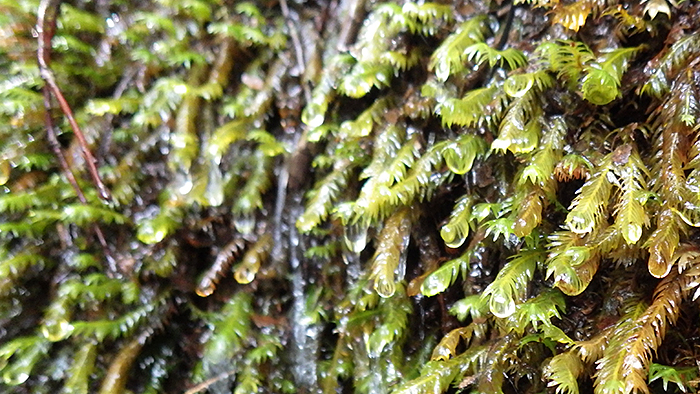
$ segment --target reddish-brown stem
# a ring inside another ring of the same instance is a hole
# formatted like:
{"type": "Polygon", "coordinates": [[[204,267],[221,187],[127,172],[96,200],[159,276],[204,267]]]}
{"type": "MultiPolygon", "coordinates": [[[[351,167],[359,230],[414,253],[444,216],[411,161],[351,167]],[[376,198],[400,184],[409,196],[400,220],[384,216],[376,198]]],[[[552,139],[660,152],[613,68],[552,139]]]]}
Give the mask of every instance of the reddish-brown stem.
{"type": "MultiPolygon", "coordinates": [[[[47,84],[42,88],[45,110],[45,123],[47,130],[47,138],[50,146],[58,161],[60,166],[68,181],[74,189],[79,200],[83,204],[87,204],[87,200],[61,149],[56,133],[55,125],[51,116],[51,93],[53,92],[72,125],[75,124],[74,129],[83,149],[83,154],[87,153],[86,158],[88,166],[102,198],[109,199],[109,193],[99,177],[94,163],[94,159],[88,149],[82,134],[77,126],[68,105],[57,86],[48,67],[50,55],[51,40],[54,34],[56,26],[56,13],[61,0],[43,0],[39,6],[37,29],[39,34],[38,47],[38,59],[41,76],[47,84]]],[[[109,272],[117,272],[103,233],[97,224],[93,224],[92,228],[102,248],[108,263],[109,272]]]]}
{"type": "Polygon", "coordinates": [[[39,34],[38,47],[38,59],[40,75],[58,102],[72,129],[77,138],[87,165],[88,170],[101,198],[105,200],[110,200],[111,196],[109,191],[100,178],[96,165],[96,160],[89,148],[87,142],[83,133],[74,117],[72,110],[62,93],[56,82],[53,74],[49,66],[51,50],[51,41],[55,31],[56,21],[56,15],[61,2],[60,0],[42,0],[39,6],[37,29],[39,34]]]}

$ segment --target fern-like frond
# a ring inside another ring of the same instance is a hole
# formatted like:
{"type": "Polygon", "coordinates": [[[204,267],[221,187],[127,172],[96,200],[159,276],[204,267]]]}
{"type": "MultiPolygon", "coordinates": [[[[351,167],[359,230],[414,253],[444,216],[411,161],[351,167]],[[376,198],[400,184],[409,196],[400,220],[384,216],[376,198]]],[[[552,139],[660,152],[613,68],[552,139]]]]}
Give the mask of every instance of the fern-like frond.
{"type": "Polygon", "coordinates": [[[462,99],[452,98],[446,99],[438,104],[435,111],[440,115],[443,125],[448,126],[456,125],[468,127],[473,127],[485,122],[489,114],[489,105],[495,100],[503,100],[504,98],[499,98],[499,90],[494,86],[487,86],[487,87],[472,89],[462,99]]]}
{"type": "Polygon", "coordinates": [[[535,89],[541,92],[551,87],[554,83],[553,78],[549,75],[547,71],[543,69],[538,70],[530,73],[514,74],[510,76],[504,81],[503,86],[504,91],[511,97],[515,98],[524,96],[530,89],[535,89]]]}
{"type": "MultiPolygon", "coordinates": [[[[594,390],[595,394],[628,394],[634,392],[649,392],[646,383],[646,379],[642,378],[636,373],[628,378],[622,374],[626,372],[625,364],[627,355],[629,354],[625,343],[639,327],[637,320],[643,313],[647,306],[642,302],[636,302],[617,323],[609,336],[608,343],[604,350],[603,355],[596,363],[596,372],[594,376],[594,390]]],[[[633,366],[640,369],[643,374],[644,366],[640,364],[633,366]]]]}
{"type": "Polygon", "coordinates": [[[582,87],[583,97],[587,100],[597,105],[604,105],[609,103],[620,96],[620,84],[624,73],[627,69],[631,60],[641,51],[642,47],[621,48],[613,50],[604,54],[595,61],[584,68],[585,75],[582,82],[582,87]]]}
{"type": "Polygon", "coordinates": [[[221,309],[217,316],[217,320],[210,323],[212,334],[203,347],[203,351],[202,362],[206,371],[210,366],[225,362],[229,362],[237,353],[241,351],[248,338],[250,327],[252,308],[252,298],[250,294],[243,292],[237,292],[221,309]]]}
{"type": "Polygon", "coordinates": [[[599,262],[599,257],[596,252],[590,246],[586,246],[583,237],[570,231],[558,231],[549,236],[550,244],[548,245],[547,268],[546,277],[554,277],[555,283],[565,294],[573,296],[579,294],[585,290],[595,274],[597,270],[599,262]]]}
{"type": "Polygon", "coordinates": [[[674,383],[679,390],[684,393],[691,391],[692,386],[691,382],[698,378],[698,371],[696,367],[675,367],[654,363],[652,363],[649,368],[649,383],[659,380],[662,380],[663,390],[665,391],[669,391],[669,383],[674,383]]]}
{"type": "Polygon", "coordinates": [[[569,213],[565,221],[570,230],[579,234],[585,234],[594,231],[606,217],[611,193],[613,188],[611,181],[612,154],[609,154],[601,163],[597,171],[577,192],[578,194],[571,204],[569,213]]]}
{"type": "Polygon", "coordinates": [[[256,210],[261,208],[263,203],[262,198],[263,195],[271,185],[271,166],[273,162],[272,158],[266,155],[258,148],[252,157],[252,166],[251,171],[246,183],[242,188],[233,205],[232,210],[233,214],[239,217],[251,217],[256,210]]]}
{"type": "Polygon", "coordinates": [[[405,292],[403,285],[399,284],[396,288],[394,294],[381,300],[379,307],[382,313],[382,322],[369,336],[367,343],[370,357],[376,358],[381,356],[384,350],[391,347],[392,344],[400,343],[400,339],[405,335],[407,329],[409,315],[412,311],[412,306],[410,301],[405,292]]]}
{"type": "Polygon", "coordinates": [[[453,174],[451,171],[436,171],[439,167],[443,160],[442,153],[447,142],[443,141],[432,146],[420,157],[412,165],[405,178],[391,187],[390,191],[396,200],[391,202],[394,204],[411,205],[416,200],[420,201],[431,196],[434,191],[445,182],[451,179],[453,174]]]}
{"type": "Polygon", "coordinates": [[[482,42],[488,27],[486,23],[487,19],[486,15],[480,15],[463,22],[451,35],[447,37],[435,51],[431,57],[429,65],[429,69],[434,71],[439,81],[444,82],[452,75],[464,71],[467,57],[465,49],[477,42],[482,42]]]}
{"type": "Polygon", "coordinates": [[[90,340],[83,342],[76,352],[71,365],[68,370],[68,377],[63,386],[62,393],[86,394],[90,392],[90,378],[95,368],[96,357],[98,352],[97,345],[90,340]]]}
{"type": "Polygon", "coordinates": [[[471,209],[474,202],[474,196],[466,194],[457,201],[450,215],[449,222],[442,226],[440,233],[441,237],[447,246],[451,248],[459,248],[466,240],[470,231],[474,229],[475,224],[471,216],[471,209]]]}
{"type": "Polygon", "coordinates": [[[544,252],[537,250],[522,250],[509,261],[500,271],[492,283],[487,286],[481,296],[489,298],[489,308],[494,315],[500,318],[504,318],[508,317],[514,313],[516,309],[516,304],[521,303],[525,298],[528,285],[534,274],[536,267],[544,261],[544,252]]]}
{"type": "Polygon", "coordinates": [[[441,293],[454,283],[461,271],[466,278],[466,271],[468,268],[473,253],[471,249],[468,249],[462,256],[447,262],[435,271],[426,277],[421,287],[421,293],[428,297],[441,293]]]}
{"type": "Polygon", "coordinates": [[[462,343],[468,347],[475,332],[475,326],[478,324],[473,322],[465,327],[456,328],[445,335],[435,347],[431,356],[431,360],[436,361],[446,361],[457,355],[457,347],[462,343]]]}
{"type": "Polygon", "coordinates": [[[619,160],[613,168],[613,171],[620,181],[621,194],[615,208],[614,212],[616,217],[615,224],[619,229],[628,244],[634,244],[638,242],[641,237],[643,228],[649,226],[649,219],[645,211],[642,200],[646,187],[646,179],[649,175],[645,165],[642,161],[635,147],[629,144],[616,148],[616,156],[619,160]]]}
{"type": "Polygon", "coordinates": [[[570,86],[575,86],[579,81],[580,75],[583,73],[584,67],[594,60],[595,56],[585,43],[576,41],[559,41],[557,42],[547,42],[540,45],[537,49],[538,53],[548,61],[549,67],[552,71],[557,72],[559,77],[568,81],[570,86]]]}
{"type": "MultiPolygon", "coordinates": [[[[384,119],[384,115],[389,108],[393,104],[389,98],[382,98],[375,101],[353,121],[346,121],[342,123],[339,130],[341,138],[347,139],[354,138],[366,137],[372,133],[374,126],[383,123],[384,119]]],[[[396,133],[399,127],[395,125],[388,125],[384,131],[380,135],[387,133],[396,133]]],[[[380,146],[387,142],[386,139],[378,139],[380,146]]],[[[375,149],[375,155],[377,153],[375,149]]]]}
{"type": "Polygon", "coordinates": [[[474,320],[487,316],[489,309],[486,299],[479,294],[473,294],[455,302],[449,310],[450,314],[456,316],[461,321],[465,321],[469,317],[474,320]]]}
{"type": "MultiPolygon", "coordinates": [[[[475,351],[468,351],[458,356],[446,361],[430,361],[422,368],[420,376],[401,385],[393,391],[393,394],[441,394],[446,391],[458,375],[468,369],[473,361],[475,351]]],[[[484,352],[485,348],[479,348],[481,354],[484,352]]]]}
{"type": "Polygon", "coordinates": [[[148,303],[122,314],[116,318],[106,318],[98,320],[80,321],[73,321],[69,323],[73,328],[70,335],[74,337],[89,338],[101,342],[108,338],[114,339],[128,336],[150,319],[154,319],[163,314],[168,302],[167,293],[148,303]]]}
{"type": "Polygon", "coordinates": [[[253,281],[262,264],[267,258],[272,247],[273,239],[271,233],[264,233],[246,253],[240,263],[233,269],[234,273],[234,277],[237,282],[241,284],[247,284],[253,281]]]}
{"type": "Polygon", "coordinates": [[[504,152],[508,150],[515,154],[526,153],[533,151],[538,145],[541,131],[541,105],[538,92],[534,89],[530,89],[521,96],[514,99],[511,103],[505,115],[501,121],[499,128],[498,138],[492,142],[491,149],[495,151],[500,151],[504,152]]]}
{"type": "Polygon", "coordinates": [[[36,364],[41,360],[46,357],[52,344],[42,336],[25,336],[13,339],[0,347],[0,371],[4,384],[11,386],[21,385],[29,379],[36,364]]]}
{"type": "Polygon", "coordinates": [[[389,86],[391,80],[395,73],[391,64],[373,63],[363,63],[361,62],[354,65],[350,72],[345,75],[339,86],[339,91],[349,97],[354,98],[360,98],[364,96],[374,88],[380,88],[389,86]]]}
{"type": "Polygon", "coordinates": [[[518,184],[524,185],[529,182],[531,185],[539,187],[549,195],[554,194],[555,167],[562,157],[564,137],[567,129],[566,123],[562,117],[554,117],[546,119],[541,143],[539,148],[530,159],[517,178],[518,184]]]}
{"type": "Polygon", "coordinates": [[[700,32],[694,32],[683,37],[674,42],[666,51],[650,61],[644,71],[650,76],[648,80],[641,89],[640,93],[645,93],[653,96],[659,98],[670,89],[671,83],[676,77],[680,70],[682,70],[689,60],[699,52],[700,44],[700,32]]]}
{"type": "Polygon", "coordinates": [[[31,249],[10,256],[3,256],[0,260],[0,281],[9,280],[13,282],[19,279],[26,271],[32,267],[36,267],[40,269],[44,267],[48,261],[44,256],[36,253],[37,250],[31,249]]]}
{"type": "Polygon", "coordinates": [[[304,213],[297,219],[296,224],[299,231],[306,233],[311,231],[322,223],[326,219],[333,209],[334,205],[341,193],[346,187],[350,174],[354,171],[354,167],[351,163],[347,165],[340,165],[318,182],[310,192],[307,197],[308,201],[304,213]]]}
{"type": "Polygon", "coordinates": [[[506,63],[511,70],[513,70],[523,66],[527,63],[527,57],[520,51],[513,48],[508,48],[504,50],[500,50],[492,48],[483,42],[477,42],[465,48],[463,53],[466,55],[468,60],[478,65],[488,62],[489,66],[493,67],[497,66],[501,67],[506,63]]]}
{"type": "Polygon", "coordinates": [[[648,268],[650,273],[657,278],[662,278],[668,275],[672,268],[673,264],[672,258],[680,241],[680,220],[671,209],[666,208],[657,215],[657,228],[650,236],[644,246],[648,248],[649,252],[648,268]]]}
{"type": "Polygon", "coordinates": [[[160,242],[175,231],[181,224],[181,219],[183,212],[178,207],[168,207],[167,205],[162,207],[162,211],[153,218],[144,220],[138,223],[137,224],[137,236],[138,240],[146,244],[154,244],[160,242]]]}
{"type": "Polygon", "coordinates": [[[67,223],[72,223],[81,226],[97,222],[108,223],[123,224],[127,222],[128,218],[123,215],[118,213],[113,210],[96,206],[79,204],[66,204],[61,213],[61,220],[67,223]]]}
{"type": "Polygon", "coordinates": [[[557,355],[552,358],[544,369],[544,377],[548,380],[547,387],[556,387],[555,394],[579,394],[579,389],[577,380],[584,370],[584,366],[582,361],[575,351],[568,351],[557,355]]]}
{"type": "Polygon", "coordinates": [[[372,261],[370,278],[373,282],[374,289],[381,296],[385,298],[392,297],[396,289],[397,276],[399,281],[403,279],[406,267],[405,266],[406,250],[409,241],[412,224],[410,216],[410,210],[407,208],[402,208],[390,216],[386,221],[383,228],[378,237],[378,243],[376,251],[372,261]]]}
{"type": "MultiPolygon", "coordinates": [[[[509,329],[521,335],[524,333],[526,328],[530,326],[536,330],[546,331],[546,327],[554,328],[552,318],[561,319],[560,311],[564,311],[566,303],[564,296],[561,291],[554,289],[545,291],[521,304],[517,305],[515,311],[510,315],[504,323],[509,329]]],[[[566,342],[571,342],[561,330],[556,333],[550,330],[551,334],[566,342]]]]}
{"type": "Polygon", "coordinates": [[[360,222],[366,225],[382,218],[388,214],[390,208],[399,205],[400,196],[390,190],[391,187],[400,182],[406,177],[407,172],[412,166],[419,154],[418,150],[420,146],[417,138],[414,134],[412,138],[408,139],[396,153],[396,155],[387,161],[379,173],[367,180],[360,191],[360,194],[354,204],[354,213],[353,222],[360,222]]]}

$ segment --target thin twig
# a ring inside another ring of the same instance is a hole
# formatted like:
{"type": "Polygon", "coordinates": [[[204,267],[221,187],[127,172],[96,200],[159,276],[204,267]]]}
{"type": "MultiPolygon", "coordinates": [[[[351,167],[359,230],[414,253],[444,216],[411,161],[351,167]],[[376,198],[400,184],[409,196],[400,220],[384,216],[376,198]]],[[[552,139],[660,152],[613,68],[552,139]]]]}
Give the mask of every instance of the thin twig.
{"type": "MultiPolygon", "coordinates": [[[[42,0],[39,7],[38,14],[37,30],[39,34],[38,45],[38,61],[42,78],[47,82],[42,89],[45,109],[45,123],[47,130],[47,138],[50,146],[58,161],[61,168],[69,183],[75,191],[79,200],[83,205],[88,203],[84,193],[81,188],[62,151],[57,137],[56,130],[51,114],[51,92],[56,93],[57,85],[54,90],[45,78],[47,74],[53,82],[53,77],[48,67],[51,48],[51,40],[56,30],[56,14],[62,0],[42,0]]],[[[92,228],[102,248],[108,263],[108,272],[116,273],[116,266],[110,252],[103,233],[97,224],[93,224],[92,228]]],[[[99,185],[106,191],[107,189],[98,177],[99,185]]],[[[63,101],[67,105],[59,90],[59,102],[63,101]]],[[[94,162],[88,161],[94,168],[94,162]]],[[[70,119],[74,120],[71,113],[70,119]]],[[[109,197],[108,191],[105,196],[109,197]]]]}
{"type": "Polygon", "coordinates": [[[217,382],[227,378],[232,375],[237,371],[231,370],[222,373],[199,384],[187,390],[184,394],[194,394],[206,389],[213,384],[217,382]]]}
{"type": "Polygon", "coordinates": [[[55,80],[53,73],[49,67],[51,50],[51,41],[55,32],[56,20],[58,9],[62,0],[42,0],[39,7],[38,14],[37,30],[39,34],[38,47],[38,59],[40,75],[50,90],[57,100],[73,131],[77,138],[87,165],[88,170],[101,198],[108,201],[111,200],[111,194],[100,178],[96,165],[96,160],[89,148],[84,135],[78,124],[68,103],[62,93],[55,80]]]}
{"type": "MultiPolygon", "coordinates": [[[[280,0],[280,4],[283,15],[286,21],[295,50],[295,54],[302,79],[306,69],[306,63],[304,56],[303,48],[295,25],[290,16],[288,5],[286,0],[280,0]]],[[[301,84],[307,104],[311,102],[311,93],[307,84],[302,81],[301,84]]]]}

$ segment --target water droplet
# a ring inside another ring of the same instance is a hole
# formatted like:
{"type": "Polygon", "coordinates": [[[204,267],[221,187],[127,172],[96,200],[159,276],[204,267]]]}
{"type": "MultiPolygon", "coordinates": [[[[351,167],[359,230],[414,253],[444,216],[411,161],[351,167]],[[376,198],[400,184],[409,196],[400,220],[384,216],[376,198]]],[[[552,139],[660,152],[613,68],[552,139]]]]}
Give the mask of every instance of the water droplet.
{"type": "Polygon", "coordinates": [[[361,253],[365,249],[367,242],[367,233],[368,227],[361,225],[355,225],[346,227],[344,236],[345,244],[349,250],[355,253],[361,253]]]}
{"type": "Polygon", "coordinates": [[[303,123],[307,125],[311,128],[315,128],[320,126],[324,123],[325,119],[324,110],[323,106],[316,103],[310,103],[304,110],[301,118],[303,123]]]}
{"type": "Polygon", "coordinates": [[[11,386],[15,386],[19,385],[23,383],[28,379],[29,375],[25,372],[21,372],[15,373],[17,372],[9,370],[3,374],[3,380],[6,384],[11,386]]]}
{"type": "Polygon", "coordinates": [[[515,312],[516,307],[515,303],[513,299],[500,292],[494,292],[491,296],[489,303],[489,307],[491,311],[496,317],[503,318],[507,318],[515,312]]]}
{"type": "Polygon", "coordinates": [[[212,163],[211,168],[209,172],[209,177],[207,186],[204,195],[206,199],[210,206],[220,206],[223,202],[224,198],[223,185],[223,181],[222,174],[217,164],[212,163]]]}
{"type": "Polygon", "coordinates": [[[139,227],[137,233],[137,237],[142,243],[147,244],[155,244],[161,242],[168,234],[167,230],[160,226],[156,227],[154,220],[149,220],[142,223],[139,227]]]}
{"type": "Polygon", "coordinates": [[[464,243],[468,235],[463,233],[456,231],[452,226],[446,225],[441,228],[440,234],[446,245],[450,248],[455,249],[461,247],[464,243]]]}
{"type": "Polygon", "coordinates": [[[384,280],[375,281],[374,286],[375,291],[383,298],[389,298],[393,296],[395,292],[395,283],[384,280]]]}
{"type": "Polygon", "coordinates": [[[253,271],[249,266],[245,265],[241,265],[236,269],[234,273],[234,277],[237,282],[241,284],[248,284],[254,280],[257,272],[257,270],[253,271]]]}
{"type": "Polygon", "coordinates": [[[67,338],[72,332],[74,328],[67,320],[62,320],[54,324],[47,325],[43,325],[41,329],[43,336],[50,341],[55,342],[60,341],[67,338]]]}
{"type": "Polygon", "coordinates": [[[243,234],[250,234],[254,231],[256,224],[256,220],[254,216],[243,216],[241,217],[237,217],[234,221],[234,225],[237,231],[243,234]]]}
{"type": "Polygon", "coordinates": [[[642,232],[642,227],[637,224],[633,223],[629,223],[627,226],[626,231],[623,232],[623,235],[628,244],[633,244],[637,242],[641,238],[642,232]]]}
{"type": "Polygon", "coordinates": [[[443,292],[447,287],[449,285],[449,281],[446,281],[439,277],[435,275],[429,275],[424,281],[421,287],[421,293],[426,296],[430,297],[443,292]]]}

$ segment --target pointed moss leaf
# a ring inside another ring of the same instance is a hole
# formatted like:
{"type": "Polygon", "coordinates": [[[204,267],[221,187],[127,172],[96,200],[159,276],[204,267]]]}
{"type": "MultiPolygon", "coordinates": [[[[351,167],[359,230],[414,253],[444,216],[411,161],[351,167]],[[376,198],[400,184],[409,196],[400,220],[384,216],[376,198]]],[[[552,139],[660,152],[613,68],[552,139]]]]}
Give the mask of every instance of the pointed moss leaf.
{"type": "Polygon", "coordinates": [[[223,156],[228,150],[229,146],[233,143],[244,138],[250,126],[248,119],[236,119],[227,123],[215,130],[210,140],[206,149],[209,154],[214,160],[218,164],[223,156]]]}
{"type": "Polygon", "coordinates": [[[469,60],[476,64],[480,64],[488,62],[489,66],[493,67],[497,65],[501,66],[506,62],[511,70],[521,67],[527,63],[527,59],[522,52],[514,48],[508,48],[504,50],[500,50],[489,47],[485,42],[477,42],[465,48],[464,52],[469,60]]]}
{"type": "Polygon", "coordinates": [[[466,194],[457,201],[453,210],[450,216],[449,222],[442,227],[440,231],[440,234],[446,245],[451,248],[459,248],[465,241],[473,225],[471,213],[472,207],[474,200],[473,196],[466,194]]]}
{"type": "Polygon", "coordinates": [[[468,362],[469,353],[464,353],[448,361],[430,361],[422,368],[420,376],[401,385],[392,392],[394,394],[441,394],[445,392],[456,377],[469,365],[468,362]]]}
{"type": "Polygon", "coordinates": [[[475,319],[483,316],[489,311],[488,303],[486,302],[486,298],[479,294],[476,294],[467,296],[464,298],[455,302],[448,312],[452,315],[456,316],[460,321],[465,321],[468,317],[475,319]]]}
{"type": "Polygon", "coordinates": [[[612,189],[612,185],[609,174],[612,160],[612,153],[605,158],[598,171],[578,190],[578,195],[571,204],[570,211],[565,221],[567,225],[573,232],[582,234],[591,232],[602,220],[607,210],[612,189]]]}
{"type": "Polygon", "coordinates": [[[61,220],[68,223],[73,223],[81,226],[96,222],[111,223],[123,224],[127,221],[126,217],[112,210],[104,208],[80,204],[69,204],[64,207],[61,216],[61,220]]]}
{"type": "Polygon", "coordinates": [[[691,391],[691,386],[690,382],[698,378],[698,369],[695,367],[676,367],[653,363],[649,367],[649,383],[659,380],[662,380],[663,390],[667,392],[669,391],[669,383],[673,383],[684,393],[691,391]]]}
{"type": "Polygon", "coordinates": [[[604,70],[596,68],[591,68],[583,80],[582,89],[584,98],[590,102],[597,105],[605,105],[616,99],[620,95],[619,84],[611,74],[604,70]]]}
{"type": "Polygon", "coordinates": [[[437,360],[444,361],[448,360],[457,354],[456,351],[458,345],[463,341],[468,344],[471,339],[472,334],[474,330],[474,323],[473,323],[465,327],[456,328],[445,335],[440,341],[440,342],[434,349],[431,356],[431,360],[435,361],[437,360]]]}
{"type": "Polygon", "coordinates": [[[488,116],[487,106],[496,98],[499,91],[494,85],[470,90],[462,99],[450,98],[440,102],[437,106],[436,111],[441,117],[443,126],[448,126],[457,125],[471,127],[476,125],[485,120],[488,116]]]}
{"type": "Polygon", "coordinates": [[[217,319],[211,323],[211,327],[212,332],[211,336],[203,346],[203,354],[202,361],[204,364],[215,365],[222,362],[229,362],[237,352],[241,350],[245,340],[247,339],[250,327],[252,309],[251,302],[252,300],[249,294],[242,292],[238,292],[222,307],[220,313],[216,313],[217,319]]]}
{"type": "Polygon", "coordinates": [[[410,237],[411,226],[410,211],[404,208],[399,210],[387,219],[381,232],[379,235],[377,249],[373,258],[372,263],[370,277],[374,284],[374,288],[377,293],[384,298],[388,298],[393,296],[396,289],[396,282],[402,280],[405,272],[405,266],[406,250],[410,237]]]}
{"type": "Polygon", "coordinates": [[[573,351],[568,351],[557,355],[551,359],[544,369],[544,376],[548,381],[547,386],[556,388],[556,394],[579,394],[579,389],[577,380],[584,370],[584,366],[579,356],[573,351]]]}
{"type": "Polygon", "coordinates": [[[459,26],[454,33],[447,37],[435,51],[431,57],[429,68],[434,71],[439,81],[446,82],[450,75],[463,71],[466,58],[464,51],[467,47],[478,41],[483,41],[486,28],[486,18],[483,14],[466,21],[459,26]]]}
{"type": "Polygon", "coordinates": [[[6,343],[0,347],[0,371],[2,374],[2,381],[9,386],[16,386],[25,383],[32,374],[34,367],[40,360],[45,358],[50,348],[50,342],[40,336],[26,336],[13,339],[6,343]]]}
{"type": "Polygon", "coordinates": [[[661,278],[665,277],[670,273],[673,266],[673,262],[672,258],[680,241],[679,226],[678,219],[671,209],[665,209],[657,216],[657,228],[650,236],[645,245],[649,248],[648,270],[654,277],[661,278]]]}
{"type": "Polygon", "coordinates": [[[697,31],[686,35],[675,41],[663,56],[659,59],[658,66],[652,68],[650,77],[641,89],[641,93],[646,93],[658,98],[669,90],[672,79],[672,75],[685,66],[690,58],[697,54],[700,42],[700,32],[697,31]]]}
{"type": "Polygon", "coordinates": [[[180,223],[180,213],[176,210],[164,208],[155,218],[145,220],[137,224],[137,238],[142,242],[146,244],[152,244],[159,243],[178,228],[180,223]]]}
{"type": "Polygon", "coordinates": [[[97,352],[97,345],[90,341],[86,341],[79,348],[75,355],[72,363],[68,371],[68,377],[64,384],[61,394],[89,394],[90,377],[94,371],[97,352]]]}
{"type": "Polygon", "coordinates": [[[461,256],[453,260],[447,262],[435,271],[426,277],[421,287],[421,293],[426,296],[430,297],[445,291],[457,278],[460,272],[467,269],[472,253],[468,251],[461,256]]]}
{"type": "Polygon", "coordinates": [[[522,97],[533,87],[534,83],[534,79],[531,75],[527,74],[516,74],[511,76],[504,82],[503,87],[504,91],[511,97],[522,97]]]}
{"type": "Polygon", "coordinates": [[[538,262],[544,259],[544,254],[540,251],[521,251],[499,271],[498,275],[494,280],[483,292],[483,297],[490,297],[489,302],[489,308],[494,315],[500,318],[505,318],[513,314],[516,308],[516,301],[521,302],[525,297],[529,281],[531,280],[538,262]]]}
{"type": "Polygon", "coordinates": [[[334,203],[341,193],[346,187],[350,174],[355,167],[352,165],[346,165],[335,169],[321,180],[317,182],[313,189],[307,195],[307,203],[305,211],[296,221],[296,226],[301,232],[305,233],[309,232],[322,223],[328,216],[334,207],[334,203]]]}
{"type": "Polygon", "coordinates": [[[382,352],[390,346],[397,343],[404,334],[407,328],[408,318],[412,310],[410,300],[406,297],[405,290],[402,285],[398,285],[394,297],[381,299],[379,307],[383,316],[383,323],[373,331],[368,338],[367,345],[370,357],[374,358],[378,358],[382,356],[382,352]]]}

